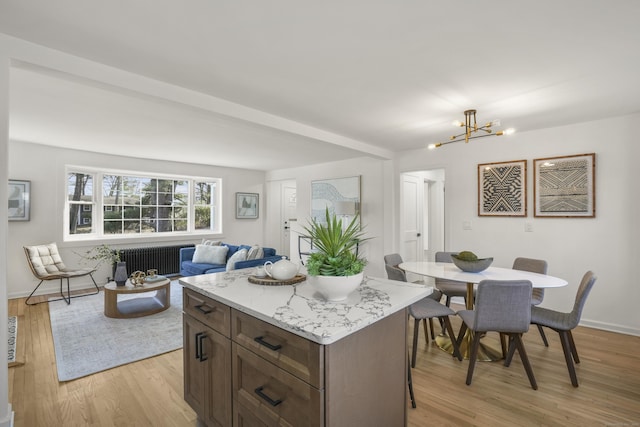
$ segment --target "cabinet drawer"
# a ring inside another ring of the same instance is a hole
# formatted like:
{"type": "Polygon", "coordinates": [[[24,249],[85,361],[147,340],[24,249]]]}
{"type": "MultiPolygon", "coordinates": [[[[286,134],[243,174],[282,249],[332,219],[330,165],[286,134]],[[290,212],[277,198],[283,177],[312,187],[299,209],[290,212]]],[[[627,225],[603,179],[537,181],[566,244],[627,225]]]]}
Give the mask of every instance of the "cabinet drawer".
{"type": "Polygon", "coordinates": [[[230,337],[230,323],[231,309],[226,305],[207,297],[187,288],[183,288],[183,311],[204,324],[228,338],[230,337]]]}
{"type": "Polygon", "coordinates": [[[233,398],[239,405],[236,410],[250,411],[253,416],[244,416],[245,419],[255,418],[261,420],[266,426],[294,426],[299,427],[324,425],[324,393],[265,360],[259,356],[237,344],[232,342],[233,392],[233,398]]]}
{"type": "Polygon", "coordinates": [[[319,389],[324,389],[324,375],[323,371],[324,361],[323,346],[243,313],[232,308],[232,340],[238,343],[272,363],[319,389]]]}

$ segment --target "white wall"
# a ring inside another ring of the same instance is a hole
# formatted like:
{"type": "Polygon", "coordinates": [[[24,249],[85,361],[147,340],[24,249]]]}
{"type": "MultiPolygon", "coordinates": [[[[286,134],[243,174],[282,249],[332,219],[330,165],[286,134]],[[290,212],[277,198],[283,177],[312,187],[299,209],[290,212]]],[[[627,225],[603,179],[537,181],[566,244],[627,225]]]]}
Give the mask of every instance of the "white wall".
{"type": "MultiPolygon", "coordinates": [[[[9,108],[9,61],[0,42],[0,182],[7,182],[9,177],[7,167],[8,162],[9,108]]],[[[8,310],[7,291],[8,275],[7,268],[9,264],[7,260],[8,236],[8,209],[2,209],[0,213],[0,273],[0,310],[0,354],[6,354],[8,350],[8,310]]],[[[6,362],[0,366],[0,427],[9,426],[13,423],[11,406],[8,402],[8,368],[6,362]]],[[[4,184],[0,190],[0,200],[8,200],[8,186],[4,184]]]]}
{"type": "Polygon", "coordinates": [[[398,172],[444,167],[446,171],[446,244],[448,250],[471,250],[482,256],[494,256],[494,266],[510,267],[515,257],[520,256],[546,259],[549,264],[549,274],[569,280],[569,287],[547,290],[543,306],[570,312],[580,279],[587,270],[594,270],[598,279],[583,313],[583,325],[640,335],[640,312],[636,309],[640,296],[640,286],[636,277],[636,263],[640,254],[640,228],[637,223],[640,218],[640,192],[637,187],[640,148],[633,128],[640,114],[536,131],[517,133],[507,138],[499,137],[449,145],[433,151],[426,149],[400,153],[395,161],[398,172]],[[596,152],[596,218],[533,218],[533,159],[596,152]],[[477,164],[527,159],[527,178],[528,217],[515,218],[477,217],[477,164]],[[471,221],[472,230],[462,230],[463,221],[471,221]],[[534,232],[524,232],[525,223],[531,223],[534,232]]]}
{"type": "Polygon", "coordinates": [[[295,178],[298,190],[298,216],[301,220],[309,217],[311,180],[362,175],[363,222],[375,239],[367,243],[368,259],[367,274],[384,276],[382,256],[386,253],[395,252],[399,246],[398,214],[400,173],[404,172],[443,168],[446,175],[445,228],[447,250],[471,250],[482,256],[494,256],[494,266],[511,267],[514,258],[520,256],[545,259],[549,264],[549,274],[569,280],[567,287],[547,290],[543,306],[564,311],[571,311],[579,281],[587,270],[594,270],[598,280],[587,302],[582,318],[583,325],[640,336],[640,314],[636,306],[640,298],[640,288],[635,277],[635,262],[640,255],[640,192],[636,187],[640,149],[632,130],[640,115],[633,115],[537,131],[517,133],[508,138],[487,138],[469,143],[453,144],[434,151],[425,149],[399,153],[394,163],[366,158],[360,160],[267,172],[267,181],[295,178]],[[533,159],[587,153],[596,153],[596,218],[533,218],[533,159]],[[477,164],[527,159],[527,186],[528,216],[515,218],[477,217],[477,164]],[[464,221],[471,221],[472,230],[462,230],[464,221]],[[525,222],[532,224],[533,232],[525,232],[525,222]]]}
{"type": "MultiPolygon", "coordinates": [[[[362,158],[354,160],[268,172],[267,181],[276,181],[295,178],[297,190],[297,210],[298,226],[308,224],[311,206],[311,181],[361,175],[361,219],[368,236],[374,238],[364,244],[361,249],[362,253],[370,261],[365,270],[366,275],[381,277],[386,277],[383,266],[383,260],[386,240],[386,226],[389,222],[389,212],[385,204],[385,189],[390,181],[390,172],[386,166],[387,162],[370,158],[362,158]]],[[[298,248],[292,248],[292,252],[296,252],[298,248]]],[[[274,226],[270,220],[269,227],[274,226]]]]}
{"type": "MultiPolygon", "coordinates": [[[[31,220],[27,222],[9,222],[7,245],[7,290],[9,299],[28,295],[38,283],[30,272],[22,246],[54,242],[58,243],[63,259],[68,267],[83,266],[77,253],[83,253],[97,244],[107,243],[116,247],[133,247],[185,243],[198,243],[203,236],[166,237],[145,235],[133,242],[120,239],[88,242],[63,242],[63,213],[66,190],[65,165],[76,165],[100,168],[112,168],[126,171],[191,176],[222,177],[223,199],[223,235],[206,234],[205,236],[221,238],[232,243],[269,245],[264,244],[264,216],[265,173],[259,171],[150,160],[100,154],[83,151],[54,148],[38,144],[10,141],[8,174],[11,179],[31,180],[31,220]],[[235,219],[235,192],[254,192],[260,195],[260,217],[256,219],[235,219]]],[[[59,291],[58,281],[51,281],[40,286],[38,294],[59,291]]],[[[93,285],[87,276],[70,281],[73,289],[83,288],[93,285]]],[[[99,284],[104,284],[111,273],[106,265],[94,275],[99,284]]]]}

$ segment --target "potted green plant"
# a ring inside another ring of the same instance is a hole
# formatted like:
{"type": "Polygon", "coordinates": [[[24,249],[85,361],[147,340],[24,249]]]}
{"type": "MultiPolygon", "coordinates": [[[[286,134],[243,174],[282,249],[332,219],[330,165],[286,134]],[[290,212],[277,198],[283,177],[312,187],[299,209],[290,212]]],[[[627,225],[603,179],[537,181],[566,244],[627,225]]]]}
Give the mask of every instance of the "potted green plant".
{"type": "Polygon", "coordinates": [[[307,262],[308,282],[328,300],[333,301],[344,300],[362,281],[364,274],[363,270],[367,262],[365,258],[360,255],[358,250],[360,244],[369,239],[364,237],[364,232],[359,223],[357,214],[344,228],[342,219],[339,219],[326,208],[324,224],[313,217],[309,226],[304,227],[305,233],[303,237],[310,240],[313,246],[313,251],[307,262]]]}
{"type": "Polygon", "coordinates": [[[102,244],[87,251],[85,254],[81,255],[84,260],[97,261],[97,262],[94,268],[100,267],[104,262],[114,266],[114,280],[118,286],[124,286],[128,276],[125,262],[121,261],[120,255],[120,251],[113,249],[106,244],[102,244]]]}
{"type": "Polygon", "coordinates": [[[104,263],[113,264],[120,262],[120,255],[118,250],[115,250],[105,244],[94,247],[80,256],[85,260],[92,261],[96,261],[95,269],[99,267],[104,263]]]}

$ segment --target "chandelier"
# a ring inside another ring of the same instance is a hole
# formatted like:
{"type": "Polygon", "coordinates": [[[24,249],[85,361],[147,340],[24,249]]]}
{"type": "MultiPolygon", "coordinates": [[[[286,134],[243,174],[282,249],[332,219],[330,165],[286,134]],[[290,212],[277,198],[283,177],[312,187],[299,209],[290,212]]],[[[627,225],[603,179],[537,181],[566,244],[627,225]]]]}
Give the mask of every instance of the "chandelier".
{"type": "Polygon", "coordinates": [[[508,135],[513,134],[515,130],[511,128],[493,133],[492,126],[500,126],[500,120],[494,120],[482,126],[478,126],[476,119],[476,109],[471,109],[464,111],[465,118],[465,122],[456,121],[452,122],[454,126],[462,127],[466,128],[464,132],[450,137],[448,141],[431,144],[427,147],[430,149],[434,149],[450,143],[459,142],[463,141],[467,143],[472,139],[480,138],[490,136],[495,136],[508,135]]]}

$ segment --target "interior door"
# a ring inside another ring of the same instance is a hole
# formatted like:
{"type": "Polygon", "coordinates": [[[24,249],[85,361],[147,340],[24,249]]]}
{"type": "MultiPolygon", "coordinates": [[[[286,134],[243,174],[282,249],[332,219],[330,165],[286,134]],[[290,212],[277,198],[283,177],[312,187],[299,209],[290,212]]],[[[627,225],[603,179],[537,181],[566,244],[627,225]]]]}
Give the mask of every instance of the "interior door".
{"type": "Polygon", "coordinates": [[[423,178],[421,177],[408,174],[402,174],[401,177],[401,230],[402,242],[401,255],[405,261],[423,261],[423,243],[422,234],[423,220],[422,216],[423,196],[423,178]]]}
{"type": "Polygon", "coordinates": [[[292,222],[296,222],[296,205],[297,207],[296,198],[296,186],[295,181],[288,181],[282,185],[282,199],[281,220],[280,224],[282,224],[281,243],[280,247],[283,248],[283,254],[291,259],[291,232],[292,222]]]}

